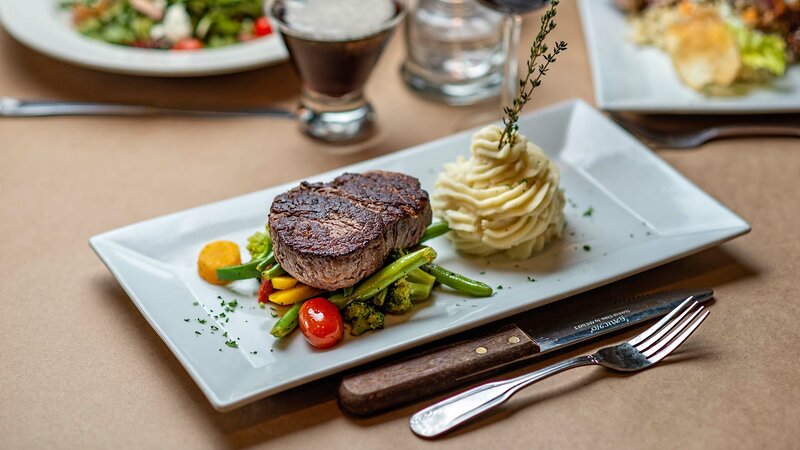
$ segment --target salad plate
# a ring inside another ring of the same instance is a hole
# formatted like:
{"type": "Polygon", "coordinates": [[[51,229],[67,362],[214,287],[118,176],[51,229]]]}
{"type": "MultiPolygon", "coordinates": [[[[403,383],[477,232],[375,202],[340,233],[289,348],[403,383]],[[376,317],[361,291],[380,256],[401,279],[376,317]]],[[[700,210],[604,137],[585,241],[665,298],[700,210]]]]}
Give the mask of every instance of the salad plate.
{"type": "Polygon", "coordinates": [[[738,96],[707,96],[688,87],[680,79],[668,55],[658,48],[638,46],[630,40],[632,30],[624,14],[615,7],[613,0],[579,0],[578,5],[592,73],[596,102],[601,109],[647,113],[678,114],[686,113],[709,114],[744,114],[794,112],[800,111],[800,64],[794,64],[788,67],[785,74],[738,96]]]}
{"type": "MultiPolygon", "coordinates": [[[[511,261],[501,257],[479,258],[457,254],[444,236],[427,242],[438,252],[437,264],[494,286],[497,294],[487,298],[470,298],[441,288],[407,315],[387,317],[386,328],[357,337],[347,336],[334,348],[317,351],[298,335],[278,341],[268,334],[277,316],[270,308],[260,309],[255,298],[256,280],[244,280],[225,287],[207,284],[197,274],[197,255],[205,243],[222,238],[244,244],[251,233],[264,228],[266,212],[274,197],[299,183],[293,182],[139,223],[91,237],[90,244],[156,332],[160,336],[217,409],[228,410],[315,379],[606,284],[715,245],[750,231],[747,223],[682,176],[625,131],[582,101],[570,101],[521,116],[520,131],[541,146],[561,169],[561,184],[569,201],[565,208],[567,227],[562,238],[528,261],[511,261]]],[[[466,132],[309,178],[308,181],[329,181],[343,172],[361,172],[374,169],[402,172],[419,178],[424,189],[432,194],[436,178],[444,163],[468,154],[472,131],[466,132]]]]}
{"type": "Polygon", "coordinates": [[[289,56],[277,32],[265,37],[223,47],[188,51],[157,50],[110,44],[83,36],[72,26],[70,13],[62,9],[58,0],[3,0],[0,4],[0,23],[6,31],[18,41],[35,50],[56,59],[80,66],[108,72],[134,75],[171,77],[202,76],[238,72],[284,61],[289,56]]]}

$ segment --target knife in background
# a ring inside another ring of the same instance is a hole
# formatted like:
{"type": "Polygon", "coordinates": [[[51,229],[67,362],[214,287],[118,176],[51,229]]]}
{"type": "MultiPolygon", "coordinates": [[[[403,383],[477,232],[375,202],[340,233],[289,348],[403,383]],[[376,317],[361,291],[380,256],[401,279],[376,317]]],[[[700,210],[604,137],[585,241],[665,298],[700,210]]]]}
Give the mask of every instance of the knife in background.
{"type": "Polygon", "coordinates": [[[447,390],[510,364],[519,362],[605,335],[666,314],[689,296],[702,303],[712,298],[712,289],[693,289],[662,292],[606,302],[588,301],[573,301],[559,302],[539,308],[522,318],[491,333],[433,349],[422,354],[370,370],[345,377],[339,386],[339,403],[344,410],[357,415],[370,415],[427,396],[447,390]]]}
{"type": "Polygon", "coordinates": [[[25,100],[13,97],[0,97],[0,117],[34,117],[57,116],[158,116],[230,117],[260,116],[293,119],[296,115],[291,111],[273,107],[210,110],[204,109],[193,109],[167,108],[139,105],[111,103],[65,101],[53,100],[25,100]]]}

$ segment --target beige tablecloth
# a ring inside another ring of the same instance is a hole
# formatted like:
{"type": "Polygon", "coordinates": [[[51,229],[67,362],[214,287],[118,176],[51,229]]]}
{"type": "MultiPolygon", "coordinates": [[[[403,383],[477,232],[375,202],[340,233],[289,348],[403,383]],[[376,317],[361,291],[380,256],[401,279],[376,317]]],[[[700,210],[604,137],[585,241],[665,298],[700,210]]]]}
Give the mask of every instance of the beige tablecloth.
{"type": "MultiPolygon", "coordinates": [[[[499,413],[435,443],[420,440],[409,432],[406,419],[426,401],[366,420],[345,417],[335,404],[337,377],[320,380],[226,414],[216,412],[87,245],[88,237],[123,225],[256,190],[448,135],[469,116],[492,106],[455,109],[421,99],[405,89],[397,73],[404,47],[396,36],[367,87],[379,116],[380,134],[356,155],[338,156],[299,134],[293,122],[255,118],[228,120],[90,118],[0,119],[0,304],[0,448],[207,448],[259,446],[286,449],[329,448],[363,449],[386,448],[798,448],[800,440],[800,365],[796,359],[800,313],[798,208],[800,204],[800,144],[796,139],[766,138],[714,142],[694,151],[658,151],[661,157],[752,224],[753,232],[735,241],[638,276],[628,282],[644,289],[669,286],[712,286],[718,295],[709,320],[667,364],[634,376],[618,376],[594,367],[564,373],[518,394],[499,413]]],[[[142,102],[177,106],[294,105],[299,86],[288,64],[236,75],[180,80],[118,76],[76,68],[34,53],[0,32],[0,96],[142,102]]],[[[564,2],[556,35],[571,45],[537,92],[532,109],[573,97],[593,100],[586,52],[574,2],[564,2]]],[[[529,42],[538,27],[534,17],[522,37],[529,42]]],[[[592,350],[591,344],[570,354],[592,350]]]]}

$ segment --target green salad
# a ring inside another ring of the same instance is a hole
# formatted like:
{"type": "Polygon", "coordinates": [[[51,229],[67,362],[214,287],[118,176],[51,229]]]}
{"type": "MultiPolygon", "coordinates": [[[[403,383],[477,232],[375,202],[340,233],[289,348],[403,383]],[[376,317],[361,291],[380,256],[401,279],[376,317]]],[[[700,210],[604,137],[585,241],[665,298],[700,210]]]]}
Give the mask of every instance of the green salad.
{"type": "Polygon", "coordinates": [[[270,35],[272,31],[269,21],[264,15],[264,0],[69,0],[61,5],[72,12],[73,23],[78,31],[88,37],[113,44],[156,49],[193,50],[209,47],[221,47],[270,35]]]}

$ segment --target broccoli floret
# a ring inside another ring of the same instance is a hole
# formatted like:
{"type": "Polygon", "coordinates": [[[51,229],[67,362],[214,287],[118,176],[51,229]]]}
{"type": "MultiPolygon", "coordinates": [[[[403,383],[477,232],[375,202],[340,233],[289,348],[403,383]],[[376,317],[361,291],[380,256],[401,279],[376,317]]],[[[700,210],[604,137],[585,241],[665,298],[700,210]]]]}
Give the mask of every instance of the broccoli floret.
{"type": "Polygon", "coordinates": [[[271,250],[271,241],[268,230],[265,232],[257,232],[250,236],[246,247],[251,256],[252,259],[257,259],[265,257],[271,250]]]}
{"type": "Polygon", "coordinates": [[[384,328],[384,314],[373,305],[369,303],[360,301],[355,301],[348,304],[344,311],[344,319],[351,324],[351,335],[357,336],[367,331],[384,328]]]}
{"type": "Polygon", "coordinates": [[[412,283],[407,281],[408,280],[404,277],[392,284],[389,289],[385,300],[383,304],[383,309],[390,314],[403,314],[409,311],[413,308],[413,304],[411,300],[411,293],[412,283]]]}
{"type": "Polygon", "coordinates": [[[415,271],[408,275],[398,280],[391,285],[383,305],[383,309],[388,313],[393,314],[403,314],[409,311],[413,308],[413,303],[428,299],[435,280],[435,278],[421,271],[415,271]]]}

